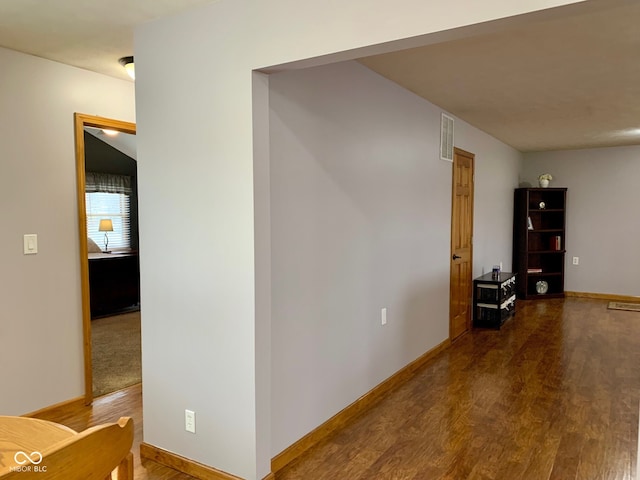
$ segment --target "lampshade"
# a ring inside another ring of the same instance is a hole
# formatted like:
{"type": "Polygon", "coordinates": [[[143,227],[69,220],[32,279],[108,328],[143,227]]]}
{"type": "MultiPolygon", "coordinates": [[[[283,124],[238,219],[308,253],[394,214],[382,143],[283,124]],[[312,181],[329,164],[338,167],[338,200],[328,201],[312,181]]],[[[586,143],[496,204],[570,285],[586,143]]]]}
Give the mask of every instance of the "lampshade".
{"type": "Polygon", "coordinates": [[[113,231],[113,227],[112,220],[110,219],[101,219],[100,222],[99,227],[99,231],[113,231]]]}
{"type": "Polygon", "coordinates": [[[133,56],[129,56],[127,57],[123,57],[119,59],[119,63],[124,67],[130,77],[135,80],[135,73],[134,60],[133,56]]]}

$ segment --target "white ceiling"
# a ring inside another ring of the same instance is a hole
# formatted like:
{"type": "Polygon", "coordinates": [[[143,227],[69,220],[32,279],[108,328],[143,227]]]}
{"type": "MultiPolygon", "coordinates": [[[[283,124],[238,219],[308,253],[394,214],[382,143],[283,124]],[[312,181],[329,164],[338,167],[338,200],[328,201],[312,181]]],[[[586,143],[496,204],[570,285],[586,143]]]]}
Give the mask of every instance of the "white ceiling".
{"type": "Polygon", "coordinates": [[[137,143],[135,134],[131,134],[120,132],[110,135],[106,134],[103,129],[91,127],[84,127],[84,131],[92,135],[101,141],[120,151],[120,152],[137,161],[137,143]]]}
{"type": "Polygon", "coordinates": [[[568,17],[548,19],[498,32],[361,59],[363,64],[475,126],[521,151],[530,151],[640,144],[640,2],[614,2],[597,4],[606,7],[568,17]]]}
{"type": "Polygon", "coordinates": [[[118,62],[119,58],[133,55],[133,32],[135,27],[151,20],[183,11],[195,6],[213,2],[210,0],[7,0],[0,0],[0,46],[123,79],[131,80],[118,62]]]}
{"type": "MultiPolygon", "coordinates": [[[[362,59],[362,63],[453,114],[522,151],[527,151],[640,144],[640,2],[636,0],[590,1],[599,6],[588,13],[564,15],[562,9],[557,17],[498,32],[362,59]]],[[[213,0],[1,0],[0,5],[0,46],[119,78],[129,79],[117,59],[133,54],[133,29],[142,23],[207,3],[213,0]]]]}

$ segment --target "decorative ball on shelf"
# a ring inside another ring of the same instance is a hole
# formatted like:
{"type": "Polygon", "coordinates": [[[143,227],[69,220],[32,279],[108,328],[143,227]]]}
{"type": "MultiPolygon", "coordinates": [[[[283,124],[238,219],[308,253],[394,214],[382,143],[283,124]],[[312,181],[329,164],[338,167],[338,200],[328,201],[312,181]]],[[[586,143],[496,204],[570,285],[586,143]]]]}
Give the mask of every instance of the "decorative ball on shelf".
{"type": "Polygon", "coordinates": [[[548,290],[548,283],[545,281],[541,280],[537,282],[536,283],[536,292],[539,294],[546,294],[548,290]]]}
{"type": "Polygon", "coordinates": [[[539,175],[538,179],[540,187],[545,188],[549,187],[549,182],[553,179],[552,175],[547,173],[546,173],[539,175]]]}

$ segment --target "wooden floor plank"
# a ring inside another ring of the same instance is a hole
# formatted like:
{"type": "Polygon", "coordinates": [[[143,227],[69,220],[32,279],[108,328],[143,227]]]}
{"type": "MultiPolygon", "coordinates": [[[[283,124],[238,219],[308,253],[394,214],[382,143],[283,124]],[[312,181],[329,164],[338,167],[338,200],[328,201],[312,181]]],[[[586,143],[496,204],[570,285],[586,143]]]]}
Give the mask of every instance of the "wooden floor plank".
{"type": "Polygon", "coordinates": [[[92,406],[63,407],[46,413],[37,415],[37,417],[66,425],[77,431],[81,431],[92,426],[104,423],[117,421],[121,416],[128,416],[133,419],[135,428],[133,448],[134,460],[134,480],[189,480],[193,478],[152,461],[145,459],[141,461],[139,453],[139,449],[143,434],[142,409],[142,389],[140,383],[119,391],[95,399],[92,406]]]}
{"type": "MultiPolygon", "coordinates": [[[[430,361],[407,382],[332,436],[314,447],[276,475],[276,480],[423,480],[442,479],[511,480],[590,479],[607,480],[636,479],[638,416],[640,397],[640,313],[607,309],[607,300],[572,298],[518,302],[516,316],[499,330],[473,330],[430,361]]],[[[138,449],[142,436],[141,388],[137,386],[96,400],[92,407],[63,407],[44,417],[79,430],[126,415],[133,417],[136,423],[135,454],[135,479],[184,480],[189,477],[150,461],[140,462],[138,449]]]]}
{"type": "Polygon", "coordinates": [[[640,388],[640,314],[607,310],[607,301],[569,298],[519,302],[516,317],[499,331],[475,330],[461,339],[423,368],[408,383],[376,405],[370,412],[310,451],[295,464],[278,473],[277,480],[296,480],[320,478],[391,479],[406,477],[415,471],[413,479],[528,479],[533,480],[564,479],[635,479],[640,388]],[[369,451],[377,443],[397,445],[370,457],[368,464],[361,459],[354,477],[353,466],[332,454],[332,444],[353,452],[369,451]],[[383,439],[378,433],[377,425],[382,425],[383,439]]]}

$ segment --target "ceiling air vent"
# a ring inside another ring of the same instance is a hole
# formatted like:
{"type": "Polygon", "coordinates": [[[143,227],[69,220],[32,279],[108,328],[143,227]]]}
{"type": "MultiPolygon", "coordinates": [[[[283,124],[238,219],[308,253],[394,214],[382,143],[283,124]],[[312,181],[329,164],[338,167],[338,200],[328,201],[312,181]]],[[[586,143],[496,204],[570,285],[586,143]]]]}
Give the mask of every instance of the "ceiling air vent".
{"type": "Polygon", "coordinates": [[[442,113],[441,120],[441,133],[440,156],[441,159],[453,162],[454,138],[454,119],[446,114],[442,113]]]}

